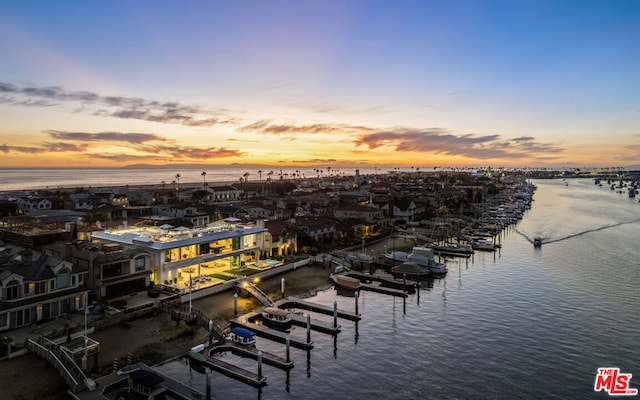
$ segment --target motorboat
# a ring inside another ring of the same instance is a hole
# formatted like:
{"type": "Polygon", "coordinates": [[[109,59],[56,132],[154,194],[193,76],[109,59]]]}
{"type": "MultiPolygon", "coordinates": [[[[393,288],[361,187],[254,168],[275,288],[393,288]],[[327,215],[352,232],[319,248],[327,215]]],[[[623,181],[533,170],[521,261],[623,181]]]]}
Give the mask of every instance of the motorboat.
{"type": "Polygon", "coordinates": [[[419,266],[428,268],[429,272],[433,274],[444,274],[447,272],[447,268],[446,263],[436,262],[434,256],[434,249],[427,247],[414,247],[410,253],[407,258],[407,262],[414,263],[419,266]]]}
{"type": "Polygon", "coordinates": [[[436,245],[432,246],[434,254],[445,256],[464,257],[469,257],[475,253],[473,248],[471,244],[465,243],[457,243],[453,244],[441,245],[436,245]]]}
{"type": "Polygon", "coordinates": [[[256,342],[256,333],[248,329],[241,327],[235,327],[231,329],[229,336],[229,340],[233,343],[242,345],[247,346],[255,346],[256,342]]]}
{"type": "Polygon", "coordinates": [[[343,289],[353,291],[358,290],[360,286],[360,280],[356,278],[343,275],[336,275],[333,277],[336,286],[343,289]]]}
{"type": "Polygon", "coordinates": [[[261,313],[264,323],[278,329],[286,329],[290,328],[292,323],[292,319],[289,311],[275,307],[266,307],[261,313]]]}
{"type": "Polygon", "coordinates": [[[387,253],[383,253],[382,255],[385,261],[393,266],[394,266],[398,265],[408,260],[407,259],[408,253],[401,251],[392,251],[394,252],[387,253]]]}

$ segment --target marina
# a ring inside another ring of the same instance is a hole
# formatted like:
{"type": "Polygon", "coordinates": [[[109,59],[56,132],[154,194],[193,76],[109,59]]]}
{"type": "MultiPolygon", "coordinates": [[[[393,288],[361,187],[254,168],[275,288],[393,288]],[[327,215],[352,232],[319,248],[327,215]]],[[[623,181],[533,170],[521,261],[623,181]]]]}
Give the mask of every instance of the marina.
{"type": "MultiPolygon", "coordinates": [[[[361,317],[357,324],[342,324],[339,336],[315,335],[312,351],[292,351],[291,358],[297,365],[288,373],[275,369],[269,371],[269,385],[262,388],[262,397],[282,399],[299,396],[312,400],[335,397],[335,384],[343,387],[365,375],[379,377],[370,385],[345,392],[351,399],[374,398],[382,393],[392,399],[397,392],[408,398],[468,398],[479,397],[540,398],[587,398],[593,395],[593,380],[598,366],[613,361],[626,371],[639,371],[640,367],[633,355],[640,342],[631,314],[635,306],[632,299],[640,278],[629,266],[638,254],[624,251],[638,222],[618,223],[636,220],[636,208],[615,208],[615,199],[600,198],[598,206],[590,200],[591,192],[585,192],[586,183],[571,182],[570,190],[581,190],[585,213],[578,218],[580,226],[560,226],[553,221],[565,211],[544,206],[553,199],[554,182],[535,182],[542,188],[538,198],[540,209],[527,215],[516,228],[503,231],[501,258],[494,258],[494,253],[479,252],[467,263],[448,262],[448,273],[444,278],[425,281],[420,288],[420,302],[416,295],[408,297],[405,314],[388,295],[361,291],[358,306],[361,317]],[[546,237],[543,251],[534,251],[530,238],[539,235],[546,237]],[[598,262],[607,260],[617,272],[613,275],[597,269],[598,262]],[[605,341],[614,322],[618,326],[615,343],[605,341]],[[548,383],[561,377],[566,386],[549,388],[548,383]],[[399,379],[400,376],[415,376],[416,371],[430,379],[399,379]],[[588,230],[589,242],[571,239],[588,230]],[[456,384],[452,376],[465,375],[465,384],[456,384]],[[393,349],[394,359],[380,358],[393,349]],[[585,252],[586,246],[595,246],[594,252],[585,252]],[[593,324],[594,313],[602,322],[593,324]],[[551,241],[571,236],[561,241],[551,241]]],[[[339,309],[354,310],[354,298],[342,296],[333,288],[305,300],[325,307],[331,316],[332,302],[337,301],[339,309]]],[[[255,390],[214,375],[212,384],[218,396],[228,395],[261,398],[255,390]]],[[[282,352],[282,344],[259,336],[257,347],[278,354],[282,352]]],[[[186,366],[178,362],[160,366],[162,370],[180,375],[186,366]]],[[[293,326],[291,335],[304,335],[298,326],[293,326]]]]}

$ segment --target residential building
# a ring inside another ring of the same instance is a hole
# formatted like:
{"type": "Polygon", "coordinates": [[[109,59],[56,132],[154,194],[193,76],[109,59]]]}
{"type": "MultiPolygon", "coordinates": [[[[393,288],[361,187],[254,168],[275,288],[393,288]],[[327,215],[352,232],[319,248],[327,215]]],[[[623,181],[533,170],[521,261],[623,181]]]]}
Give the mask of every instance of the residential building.
{"type": "Polygon", "coordinates": [[[304,216],[295,218],[295,223],[299,229],[319,243],[324,243],[327,241],[332,242],[335,238],[336,226],[336,222],[330,218],[321,216],[315,217],[309,217],[304,216]]]}
{"type": "Polygon", "coordinates": [[[13,245],[0,244],[0,331],[17,328],[53,318],[85,308],[85,281],[87,270],[67,261],[13,245]]]}
{"type": "Polygon", "coordinates": [[[197,276],[207,274],[219,267],[229,269],[239,268],[248,263],[259,259],[263,236],[266,230],[262,221],[252,224],[241,224],[237,218],[226,218],[228,219],[209,224],[205,227],[191,229],[183,227],[176,228],[169,225],[154,227],[133,227],[94,233],[93,238],[101,243],[116,243],[134,247],[141,254],[146,254],[138,261],[149,265],[149,279],[156,284],[185,283],[192,274],[197,276]]]}

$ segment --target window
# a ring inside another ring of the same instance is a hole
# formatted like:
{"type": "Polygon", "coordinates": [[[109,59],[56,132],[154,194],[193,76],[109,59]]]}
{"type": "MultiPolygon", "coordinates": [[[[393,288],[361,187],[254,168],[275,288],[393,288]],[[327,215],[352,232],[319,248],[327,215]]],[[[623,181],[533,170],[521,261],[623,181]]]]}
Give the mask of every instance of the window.
{"type": "Polygon", "coordinates": [[[135,259],[135,271],[142,271],[146,269],[146,261],[145,257],[139,257],[135,259]]]}
{"type": "Polygon", "coordinates": [[[13,300],[19,298],[20,294],[20,286],[18,281],[13,280],[8,283],[5,289],[5,299],[8,300],[13,300]]]}
{"type": "Polygon", "coordinates": [[[62,270],[58,273],[57,278],[57,282],[58,280],[57,287],[60,288],[64,288],[69,286],[70,278],[70,274],[68,270],[62,270]]]}
{"type": "Polygon", "coordinates": [[[46,292],[46,281],[35,282],[35,294],[41,294],[46,292]]]}

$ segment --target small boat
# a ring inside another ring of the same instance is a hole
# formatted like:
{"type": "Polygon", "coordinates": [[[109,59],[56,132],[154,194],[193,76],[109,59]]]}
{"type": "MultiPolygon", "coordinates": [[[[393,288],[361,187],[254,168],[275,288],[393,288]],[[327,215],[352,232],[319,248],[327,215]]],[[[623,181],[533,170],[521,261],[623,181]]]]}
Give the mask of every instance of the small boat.
{"type": "Polygon", "coordinates": [[[542,245],[542,238],[538,237],[535,237],[533,240],[533,244],[535,248],[540,248],[542,245]]]}
{"type": "Polygon", "coordinates": [[[343,289],[350,290],[354,291],[359,289],[360,285],[360,281],[359,279],[343,275],[335,275],[335,285],[343,289]]]}
{"type": "Polygon", "coordinates": [[[498,247],[492,240],[484,239],[477,239],[472,242],[472,247],[474,250],[489,251],[495,251],[498,247]]]}
{"type": "Polygon", "coordinates": [[[408,253],[401,251],[396,251],[389,253],[385,253],[382,255],[385,261],[386,262],[392,266],[395,266],[400,264],[403,262],[407,261],[407,259],[408,253]]]}
{"type": "Polygon", "coordinates": [[[290,328],[292,323],[292,319],[288,310],[281,309],[276,307],[267,307],[261,312],[263,319],[264,323],[278,329],[286,329],[290,328]]]}
{"type": "Polygon", "coordinates": [[[469,257],[475,253],[472,245],[464,243],[455,243],[457,244],[442,245],[438,246],[438,245],[432,247],[435,254],[438,254],[443,256],[464,257],[469,257]]]}
{"type": "Polygon", "coordinates": [[[407,262],[414,263],[421,267],[426,267],[430,273],[438,275],[445,274],[447,273],[447,268],[446,263],[436,262],[434,258],[434,252],[432,248],[424,247],[414,247],[411,252],[407,258],[407,262]]]}
{"type": "Polygon", "coordinates": [[[248,329],[240,327],[235,327],[231,329],[229,336],[229,340],[234,343],[246,346],[255,346],[256,342],[256,333],[248,329]]]}

